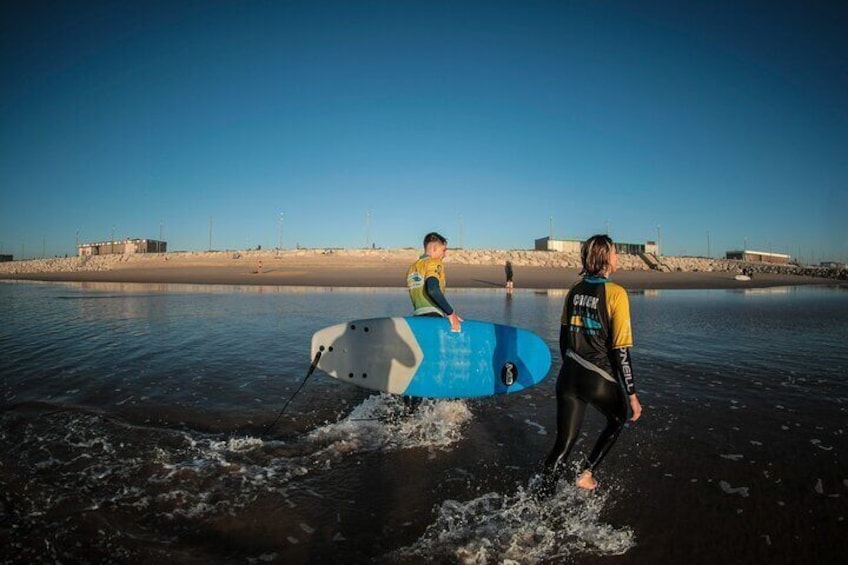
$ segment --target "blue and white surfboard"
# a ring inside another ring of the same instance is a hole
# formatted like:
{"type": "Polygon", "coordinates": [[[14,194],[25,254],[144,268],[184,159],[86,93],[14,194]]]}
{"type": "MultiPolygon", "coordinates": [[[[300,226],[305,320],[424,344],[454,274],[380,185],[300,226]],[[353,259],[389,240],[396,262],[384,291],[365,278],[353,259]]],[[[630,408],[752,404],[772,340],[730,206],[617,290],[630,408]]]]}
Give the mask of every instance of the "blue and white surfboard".
{"type": "Polygon", "coordinates": [[[358,320],[323,328],[313,335],[311,345],[312,358],[321,353],[317,368],[337,379],[373,390],[420,397],[441,398],[475,397],[518,392],[539,383],[547,376],[551,365],[551,350],[540,337],[530,331],[516,327],[471,320],[463,321],[460,332],[452,332],[447,319],[428,317],[399,317],[358,320]]]}

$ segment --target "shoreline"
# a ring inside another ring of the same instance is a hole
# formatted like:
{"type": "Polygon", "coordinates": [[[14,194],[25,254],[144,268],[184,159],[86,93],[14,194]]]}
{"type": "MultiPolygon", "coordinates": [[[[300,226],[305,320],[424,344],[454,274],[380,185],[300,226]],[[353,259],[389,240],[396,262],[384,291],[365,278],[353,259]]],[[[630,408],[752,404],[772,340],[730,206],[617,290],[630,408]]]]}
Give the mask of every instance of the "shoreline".
{"type": "MultiPolygon", "coordinates": [[[[160,284],[288,286],[374,288],[405,288],[406,269],[417,257],[416,249],[396,250],[304,250],[150,254],[146,255],[114,255],[84,258],[43,259],[0,264],[0,280],[59,282],[146,283],[160,284]]],[[[792,273],[793,268],[770,265],[754,265],[757,270],[750,281],[737,281],[734,277],[741,267],[752,265],[733,261],[699,258],[663,258],[664,262],[677,267],[665,271],[649,269],[638,256],[622,256],[621,268],[610,278],[630,290],[677,289],[736,289],[807,285],[847,285],[844,278],[792,273]]],[[[505,280],[503,264],[506,259],[513,262],[515,289],[544,290],[569,288],[579,277],[579,258],[570,254],[528,251],[452,250],[445,262],[448,288],[503,288],[505,280]]]]}

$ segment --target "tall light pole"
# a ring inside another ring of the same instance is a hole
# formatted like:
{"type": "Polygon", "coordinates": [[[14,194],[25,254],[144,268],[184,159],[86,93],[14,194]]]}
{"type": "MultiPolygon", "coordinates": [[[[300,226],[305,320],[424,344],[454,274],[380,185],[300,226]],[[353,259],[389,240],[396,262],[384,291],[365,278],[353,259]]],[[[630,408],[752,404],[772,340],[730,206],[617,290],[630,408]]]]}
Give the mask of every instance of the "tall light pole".
{"type": "Polygon", "coordinates": [[[365,222],[366,230],[366,240],[365,245],[368,249],[371,245],[371,237],[370,232],[371,216],[370,209],[366,213],[366,224],[365,222]]]}
{"type": "Polygon", "coordinates": [[[710,232],[711,231],[707,230],[707,257],[711,259],[710,235],[710,232]]]}
{"type": "Polygon", "coordinates": [[[657,228],[657,257],[661,256],[661,227],[658,223],[657,228]]]}
{"type": "Polygon", "coordinates": [[[115,239],[115,231],[116,227],[113,223],[111,234],[110,247],[110,251],[113,255],[115,252],[115,247],[114,249],[115,239]]]}
{"type": "Polygon", "coordinates": [[[283,224],[284,214],[280,211],[279,218],[279,245],[278,250],[282,251],[283,245],[283,224]]]}
{"type": "Polygon", "coordinates": [[[462,214],[459,214],[459,247],[460,249],[464,249],[463,237],[463,219],[462,214]]]}
{"type": "Polygon", "coordinates": [[[43,236],[42,241],[42,259],[46,258],[45,257],[46,240],[43,236]]]}
{"type": "Polygon", "coordinates": [[[210,216],[209,219],[209,243],[208,248],[211,253],[212,247],[212,239],[213,223],[212,216],[210,216]]]}
{"type": "Polygon", "coordinates": [[[159,224],[159,239],[157,243],[157,253],[161,253],[161,246],[163,239],[163,221],[164,220],[160,219],[159,224]]]}

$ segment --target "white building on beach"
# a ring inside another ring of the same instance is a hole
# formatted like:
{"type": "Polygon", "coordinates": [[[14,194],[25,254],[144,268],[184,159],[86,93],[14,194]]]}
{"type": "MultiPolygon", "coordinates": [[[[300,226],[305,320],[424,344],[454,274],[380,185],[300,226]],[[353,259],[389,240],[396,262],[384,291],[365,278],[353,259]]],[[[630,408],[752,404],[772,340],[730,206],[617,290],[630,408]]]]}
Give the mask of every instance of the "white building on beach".
{"type": "Polygon", "coordinates": [[[148,239],[131,239],[130,238],[120,241],[114,241],[100,242],[77,244],[78,256],[82,257],[112,254],[158,253],[165,253],[167,250],[167,243],[163,241],[148,239]]]}

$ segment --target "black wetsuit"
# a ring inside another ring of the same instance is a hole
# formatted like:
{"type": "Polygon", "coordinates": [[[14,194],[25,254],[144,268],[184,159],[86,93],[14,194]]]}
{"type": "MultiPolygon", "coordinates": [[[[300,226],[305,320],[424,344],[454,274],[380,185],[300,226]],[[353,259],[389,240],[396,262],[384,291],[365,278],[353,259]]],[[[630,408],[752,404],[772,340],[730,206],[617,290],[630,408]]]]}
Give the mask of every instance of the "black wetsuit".
{"type": "Polygon", "coordinates": [[[557,478],[577,438],[584,418],[586,405],[591,404],[605,416],[607,424],[588,457],[585,469],[595,470],[613,445],[626,421],[628,412],[628,394],[635,394],[629,351],[632,346],[632,333],[630,327],[629,304],[626,293],[622,287],[604,278],[586,277],[571,289],[564,305],[560,337],[560,349],[563,359],[556,386],[557,410],[557,440],[545,463],[545,468],[550,477],[557,478]]]}

